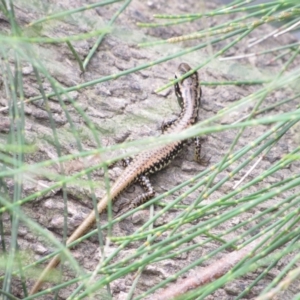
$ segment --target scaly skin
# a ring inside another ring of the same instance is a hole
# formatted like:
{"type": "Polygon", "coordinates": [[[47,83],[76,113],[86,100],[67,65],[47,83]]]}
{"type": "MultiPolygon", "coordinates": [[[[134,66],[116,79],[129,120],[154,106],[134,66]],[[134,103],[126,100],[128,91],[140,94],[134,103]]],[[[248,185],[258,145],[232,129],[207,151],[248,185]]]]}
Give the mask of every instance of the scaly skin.
{"type": "MultiPolygon", "coordinates": [[[[113,185],[110,191],[110,198],[113,200],[132,183],[141,179],[160,170],[169,164],[177,155],[182,149],[187,141],[177,141],[166,145],[142,152],[133,158],[121,175],[113,185]]],[[[178,101],[181,108],[181,112],[178,118],[169,122],[163,124],[163,134],[178,133],[193,125],[197,120],[200,103],[201,90],[198,83],[198,77],[197,72],[179,82],[175,87],[175,92],[178,98],[178,101]]],[[[67,240],[66,245],[70,244],[85,234],[96,221],[94,209],[83,222],[72,234],[67,240]]],[[[50,270],[56,267],[60,262],[60,258],[58,254],[52,259],[44,270],[35,284],[30,291],[30,295],[35,294],[40,288],[50,270]]],[[[179,65],[175,78],[180,77],[192,69],[187,64],[183,63],[179,65]]],[[[107,208],[108,198],[106,194],[97,205],[99,215],[107,208]]],[[[141,195],[133,206],[136,206],[152,197],[155,193],[141,195]]]]}

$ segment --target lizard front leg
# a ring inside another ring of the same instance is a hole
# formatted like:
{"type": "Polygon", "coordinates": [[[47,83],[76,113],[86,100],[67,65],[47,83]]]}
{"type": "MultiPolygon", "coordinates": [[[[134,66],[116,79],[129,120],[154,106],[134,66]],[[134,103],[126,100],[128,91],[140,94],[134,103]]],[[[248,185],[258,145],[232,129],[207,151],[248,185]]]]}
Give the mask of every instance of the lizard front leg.
{"type": "Polygon", "coordinates": [[[202,165],[207,166],[209,163],[210,159],[207,159],[205,155],[201,156],[201,150],[203,139],[204,138],[196,137],[194,139],[195,147],[195,151],[194,158],[195,156],[195,161],[202,165]]]}
{"type": "Polygon", "coordinates": [[[177,120],[177,118],[175,118],[171,120],[165,122],[165,121],[162,122],[161,129],[162,133],[163,133],[174,124],[177,120]]]}

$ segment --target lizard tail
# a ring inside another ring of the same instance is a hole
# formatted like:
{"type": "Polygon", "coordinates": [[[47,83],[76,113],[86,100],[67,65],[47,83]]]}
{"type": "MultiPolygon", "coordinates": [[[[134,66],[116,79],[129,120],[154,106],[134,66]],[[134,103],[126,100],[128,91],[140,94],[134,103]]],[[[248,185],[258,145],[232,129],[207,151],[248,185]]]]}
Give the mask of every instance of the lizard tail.
{"type": "MultiPolygon", "coordinates": [[[[102,200],[98,202],[97,206],[97,210],[100,215],[107,207],[109,199],[114,199],[129,185],[133,182],[136,177],[135,166],[131,165],[125,169],[123,175],[119,177],[112,187],[110,191],[110,195],[105,195],[102,200]]],[[[68,239],[65,246],[71,245],[70,244],[85,234],[95,222],[95,210],[92,211],[87,217],[72,234],[68,239]]],[[[61,260],[60,255],[55,255],[49,263],[40,276],[30,291],[29,295],[32,295],[38,292],[49,273],[49,272],[59,264],[61,260]]]]}
{"type": "MultiPolygon", "coordinates": [[[[85,234],[94,223],[95,221],[95,211],[93,210],[88,216],[72,234],[68,239],[66,243],[66,247],[67,246],[85,234]]],[[[56,255],[48,264],[47,266],[43,271],[38,279],[35,283],[30,292],[29,295],[32,295],[36,293],[41,287],[43,283],[46,279],[48,276],[50,271],[56,267],[60,262],[61,260],[60,255],[56,255]]],[[[99,214],[106,208],[107,202],[107,197],[105,196],[98,204],[98,210],[99,214]]]]}

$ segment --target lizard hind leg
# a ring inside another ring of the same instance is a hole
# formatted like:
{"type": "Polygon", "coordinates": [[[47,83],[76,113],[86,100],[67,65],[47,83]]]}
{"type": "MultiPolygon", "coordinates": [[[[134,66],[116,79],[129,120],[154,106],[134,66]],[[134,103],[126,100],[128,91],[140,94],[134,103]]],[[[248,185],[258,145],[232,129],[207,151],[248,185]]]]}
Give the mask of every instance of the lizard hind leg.
{"type": "Polygon", "coordinates": [[[145,191],[144,193],[138,196],[130,202],[129,206],[128,203],[124,203],[121,207],[116,217],[120,216],[126,212],[135,208],[149,200],[155,196],[155,191],[150,181],[148,176],[144,175],[140,175],[137,180],[138,183],[142,186],[145,191]]]}

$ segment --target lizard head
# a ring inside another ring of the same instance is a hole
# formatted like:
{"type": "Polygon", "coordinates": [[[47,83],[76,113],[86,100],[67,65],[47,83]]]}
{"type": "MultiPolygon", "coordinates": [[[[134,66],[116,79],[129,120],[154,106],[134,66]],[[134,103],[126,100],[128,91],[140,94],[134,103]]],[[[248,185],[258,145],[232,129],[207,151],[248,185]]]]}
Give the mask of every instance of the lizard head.
{"type": "Polygon", "coordinates": [[[186,76],[188,77],[182,78],[179,82],[175,84],[174,89],[175,87],[175,93],[179,104],[181,108],[183,108],[184,102],[182,95],[182,92],[184,88],[192,88],[197,94],[198,106],[200,106],[201,90],[199,83],[198,77],[198,73],[196,71],[192,72],[190,71],[192,71],[191,67],[186,63],[181,63],[178,67],[176,72],[175,75],[175,79],[183,77],[185,74],[190,72],[192,73],[186,76]]]}

